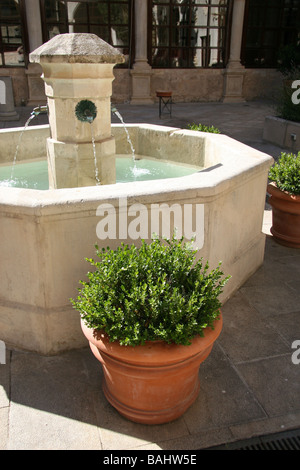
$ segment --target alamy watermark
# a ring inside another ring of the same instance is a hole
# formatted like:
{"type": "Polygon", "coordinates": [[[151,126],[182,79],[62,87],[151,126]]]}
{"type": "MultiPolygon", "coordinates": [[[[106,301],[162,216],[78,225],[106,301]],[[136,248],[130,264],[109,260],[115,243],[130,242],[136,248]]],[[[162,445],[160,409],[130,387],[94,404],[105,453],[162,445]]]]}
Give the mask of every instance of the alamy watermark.
{"type": "Polygon", "coordinates": [[[291,84],[292,89],[296,89],[292,94],[291,100],[292,98],[292,103],[296,105],[300,103],[300,80],[295,80],[294,82],[293,80],[292,86],[291,84]]]}
{"type": "Polygon", "coordinates": [[[292,349],[295,349],[295,351],[292,355],[292,363],[295,365],[299,365],[300,363],[300,340],[294,340],[292,344],[292,349]]]}
{"type": "Polygon", "coordinates": [[[6,346],[4,341],[0,340],[0,364],[6,364],[6,346]]]}
{"type": "Polygon", "coordinates": [[[175,231],[177,239],[183,237],[187,240],[193,241],[193,245],[198,249],[202,248],[204,244],[204,204],[183,204],[175,203],[170,205],[166,203],[155,204],[155,203],[147,205],[140,203],[128,204],[127,198],[119,198],[118,207],[108,203],[99,204],[95,214],[101,218],[97,225],[96,229],[97,237],[102,240],[113,240],[117,239],[122,240],[132,240],[153,238],[153,233],[170,239],[175,231]]]}

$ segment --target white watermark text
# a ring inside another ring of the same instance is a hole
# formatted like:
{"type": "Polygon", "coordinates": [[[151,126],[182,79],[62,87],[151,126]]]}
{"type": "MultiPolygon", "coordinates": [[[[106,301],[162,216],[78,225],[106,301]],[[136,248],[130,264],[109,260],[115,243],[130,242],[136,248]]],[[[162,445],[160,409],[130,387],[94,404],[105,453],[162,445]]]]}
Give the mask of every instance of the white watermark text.
{"type": "Polygon", "coordinates": [[[158,204],[154,203],[147,206],[141,203],[128,204],[127,198],[120,198],[117,207],[109,203],[100,204],[97,209],[96,214],[100,218],[96,228],[97,237],[102,240],[111,239],[127,240],[148,239],[153,237],[154,233],[170,239],[175,232],[178,239],[182,237],[193,242],[194,246],[198,249],[202,248],[204,244],[204,204],[182,204],[176,203],[172,204],[162,203],[158,204]]]}
{"type": "Polygon", "coordinates": [[[296,89],[292,94],[292,100],[293,104],[298,105],[300,102],[300,80],[294,80],[292,84],[292,89],[296,89]]]}
{"type": "Polygon", "coordinates": [[[294,353],[292,355],[292,363],[295,365],[299,365],[300,363],[300,340],[294,340],[292,344],[292,349],[295,349],[294,353]]]}

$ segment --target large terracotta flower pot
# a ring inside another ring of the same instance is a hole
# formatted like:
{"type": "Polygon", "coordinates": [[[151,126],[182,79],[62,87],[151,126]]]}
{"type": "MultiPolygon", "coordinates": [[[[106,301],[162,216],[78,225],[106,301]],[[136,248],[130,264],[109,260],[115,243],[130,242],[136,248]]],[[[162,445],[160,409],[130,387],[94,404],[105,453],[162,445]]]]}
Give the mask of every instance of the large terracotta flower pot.
{"type": "Polygon", "coordinates": [[[283,245],[295,248],[300,248],[300,195],[292,195],[277,188],[277,186],[273,183],[269,183],[267,189],[267,190],[270,195],[269,202],[272,207],[272,223],[271,232],[275,240],[279,243],[283,245]]]}
{"type": "Polygon", "coordinates": [[[200,386],[198,374],[200,364],[206,359],[222,329],[222,315],[220,319],[215,321],[215,329],[206,328],[204,337],[197,336],[193,340],[191,345],[186,346],[170,344],[160,341],[149,342],[141,346],[122,346],[117,342],[110,342],[106,334],[101,331],[88,328],[82,320],[81,323],[82,330],[89,342],[92,351],[95,356],[102,364],[104,373],[103,390],[107,399],[118,411],[122,415],[132,421],[147,424],[159,424],[171,421],[181,416],[197,398],[200,386]]]}

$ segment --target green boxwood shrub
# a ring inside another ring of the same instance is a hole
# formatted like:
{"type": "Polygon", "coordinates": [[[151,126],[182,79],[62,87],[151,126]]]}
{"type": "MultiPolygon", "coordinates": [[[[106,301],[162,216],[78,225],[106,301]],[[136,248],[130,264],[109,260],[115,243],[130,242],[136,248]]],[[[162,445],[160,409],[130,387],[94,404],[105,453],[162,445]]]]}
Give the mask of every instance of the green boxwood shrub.
{"type": "Polygon", "coordinates": [[[169,240],[154,239],[148,245],[143,239],[140,247],[123,244],[115,250],[108,248],[100,250],[96,244],[97,261],[86,259],[95,269],[87,274],[89,281],[80,281],[79,295],[77,299],[70,299],[75,309],[80,312],[81,317],[88,326],[94,329],[104,330],[112,341],[118,341],[123,345],[135,346],[151,340],[162,340],[168,343],[188,345],[193,337],[199,334],[203,336],[203,330],[207,327],[213,327],[214,321],[219,317],[221,304],[219,297],[225,284],[230,276],[225,277],[220,269],[221,264],[210,272],[207,262],[204,266],[201,259],[196,261],[196,250],[192,249],[190,244],[184,243],[182,239],[178,240],[174,237],[169,240]]]}
{"type": "Polygon", "coordinates": [[[269,173],[269,177],[270,181],[274,182],[279,189],[287,192],[293,195],[300,195],[300,152],[296,155],[292,153],[281,152],[281,155],[277,162],[271,167],[269,173]]]}
{"type": "Polygon", "coordinates": [[[201,124],[202,123],[197,124],[193,123],[194,124],[188,124],[188,129],[193,130],[204,132],[219,134],[220,134],[220,130],[217,128],[213,126],[209,126],[201,124]]]}

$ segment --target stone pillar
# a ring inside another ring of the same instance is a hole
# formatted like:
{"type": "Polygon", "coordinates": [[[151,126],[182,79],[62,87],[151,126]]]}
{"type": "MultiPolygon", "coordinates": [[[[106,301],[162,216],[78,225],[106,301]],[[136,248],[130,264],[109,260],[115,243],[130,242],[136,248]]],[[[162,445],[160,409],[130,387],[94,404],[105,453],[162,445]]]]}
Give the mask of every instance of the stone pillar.
{"type": "Polygon", "coordinates": [[[224,85],[223,102],[240,102],[244,101],[243,94],[243,83],[245,70],[240,61],[243,29],[245,6],[245,0],[234,0],[231,31],[230,52],[229,61],[226,69],[224,73],[224,85]]]}
{"type": "Polygon", "coordinates": [[[0,77],[0,121],[12,121],[19,120],[19,116],[15,109],[14,102],[12,83],[11,77],[8,76],[4,77],[0,77]]]}
{"type": "Polygon", "coordinates": [[[151,80],[152,70],[147,60],[147,2],[144,0],[135,0],[135,43],[136,47],[135,56],[135,62],[131,71],[132,83],[132,89],[131,104],[151,104],[155,101],[151,97],[151,80]]]}
{"type": "Polygon", "coordinates": [[[111,105],[112,83],[114,79],[113,68],[115,64],[124,62],[124,56],[97,36],[92,34],[78,33],[71,33],[56,36],[29,55],[33,63],[38,63],[42,66],[49,113],[50,137],[47,141],[49,188],[64,188],[69,187],[92,186],[97,185],[97,175],[101,184],[115,183],[115,141],[111,134],[111,105]],[[96,118],[91,122],[82,122],[75,113],[76,107],[81,101],[89,101],[96,106],[97,111],[96,118]]]}
{"type": "MultiPolygon", "coordinates": [[[[40,5],[39,0],[26,0],[26,18],[28,30],[30,31],[29,38],[29,43],[30,53],[43,44],[40,12],[40,5]]],[[[40,64],[33,64],[29,63],[25,72],[27,76],[28,88],[29,95],[27,103],[30,106],[42,105],[46,103],[46,98],[43,80],[41,79],[42,71],[40,64]]]]}

